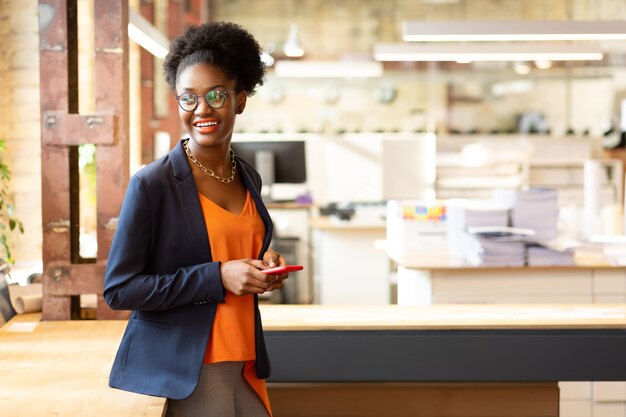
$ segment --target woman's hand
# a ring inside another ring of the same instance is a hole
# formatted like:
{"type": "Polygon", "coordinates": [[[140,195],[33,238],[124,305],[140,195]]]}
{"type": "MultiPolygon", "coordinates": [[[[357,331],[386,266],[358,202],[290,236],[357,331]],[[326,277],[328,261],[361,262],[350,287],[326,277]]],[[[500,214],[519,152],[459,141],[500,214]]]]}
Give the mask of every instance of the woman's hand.
{"type": "MultiPolygon", "coordinates": [[[[263,262],[266,266],[266,268],[274,268],[272,267],[287,265],[286,260],[278,253],[271,249],[269,249],[264,253],[263,258],[263,262]]],[[[270,291],[275,289],[279,289],[283,287],[283,281],[288,278],[288,274],[283,274],[279,275],[267,275],[270,279],[270,285],[267,290],[270,291]]]]}
{"type": "Polygon", "coordinates": [[[222,263],[221,268],[221,277],[223,285],[227,290],[237,295],[256,294],[261,294],[271,289],[271,284],[274,276],[263,274],[260,270],[269,268],[264,261],[253,259],[241,259],[222,263]]]}

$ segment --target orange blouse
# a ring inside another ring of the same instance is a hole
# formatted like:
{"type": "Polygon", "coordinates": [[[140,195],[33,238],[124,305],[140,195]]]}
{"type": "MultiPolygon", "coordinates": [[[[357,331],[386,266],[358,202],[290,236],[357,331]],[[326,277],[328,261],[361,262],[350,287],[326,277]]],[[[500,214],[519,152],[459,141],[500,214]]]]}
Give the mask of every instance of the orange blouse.
{"type": "MultiPolygon", "coordinates": [[[[204,364],[228,361],[245,361],[244,377],[262,400],[271,416],[272,415],[266,388],[265,381],[256,376],[255,364],[256,356],[255,345],[254,298],[252,294],[239,296],[226,290],[225,302],[218,305],[204,360],[204,364]]],[[[203,195],[199,194],[210,244],[213,261],[225,262],[238,259],[249,258],[256,259],[262,248],[265,231],[264,224],[248,191],[245,203],[241,214],[234,214],[224,209],[203,195]]]]}

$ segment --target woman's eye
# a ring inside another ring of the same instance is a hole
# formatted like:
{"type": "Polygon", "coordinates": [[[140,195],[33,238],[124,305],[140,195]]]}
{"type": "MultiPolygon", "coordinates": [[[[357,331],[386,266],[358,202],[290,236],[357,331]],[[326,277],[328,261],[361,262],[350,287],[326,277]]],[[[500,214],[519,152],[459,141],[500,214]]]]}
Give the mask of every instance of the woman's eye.
{"type": "Polygon", "coordinates": [[[182,101],[187,104],[195,104],[196,100],[196,97],[192,95],[186,94],[181,97],[181,99],[182,101]]]}
{"type": "Polygon", "coordinates": [[[213,90],[209,92],[209,99],[212,100],[219,100],[223,99],[224,95],[224,92],[220,90],[213,90]]]}

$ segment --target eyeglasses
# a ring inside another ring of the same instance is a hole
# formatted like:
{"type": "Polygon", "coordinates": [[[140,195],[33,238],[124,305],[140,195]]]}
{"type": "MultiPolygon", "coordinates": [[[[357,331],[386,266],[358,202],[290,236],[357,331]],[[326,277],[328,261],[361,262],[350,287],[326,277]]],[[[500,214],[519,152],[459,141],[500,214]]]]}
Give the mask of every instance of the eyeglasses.
{"type": "MultiPolygon", "coordinates": [[[[214,89],[209,91],[203,96],[206,103],[213,109],[221,109],[225,103],[229,93],[235,93],[238,91],[234,90],[214,89]]],[[[181,109],[188,112],[194,111],[198,106],[200,101],[199,96],[193,93],[186,93],[176,96],[178,102],[181,109]]]]}

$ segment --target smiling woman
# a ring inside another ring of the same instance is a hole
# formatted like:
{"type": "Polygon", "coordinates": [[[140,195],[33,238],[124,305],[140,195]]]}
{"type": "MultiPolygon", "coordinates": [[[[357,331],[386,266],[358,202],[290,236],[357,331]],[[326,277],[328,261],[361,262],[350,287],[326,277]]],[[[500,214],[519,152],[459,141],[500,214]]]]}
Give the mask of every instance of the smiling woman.
{"type": "Polygon", "coordinates": [[[265,274],[260,271],[285,264],[285,260],[271,248],[272,222],[260,196],[261,178],[252,166],[234,154],[230,145],[237,116],[244,111],[247,99],[263,81],[265,68],[260,59],[260,47],[253,37],[237,24],[219,22],[193,27],[174,41],[164,63],[165,75],[179,105],[179,118],[188,135],[168,154],[137,173],[131,180],[107,264],[104,297],[112,308],[133,310],[110,376],[110,385],[125,390],[169,398],[168,417],[206,416],[237,417],[272,415],[264,380],[269,376],[269,362],[265,347],[258,304],[258,294],[281,288],[288,275],[283,273],[265,274]]]}

